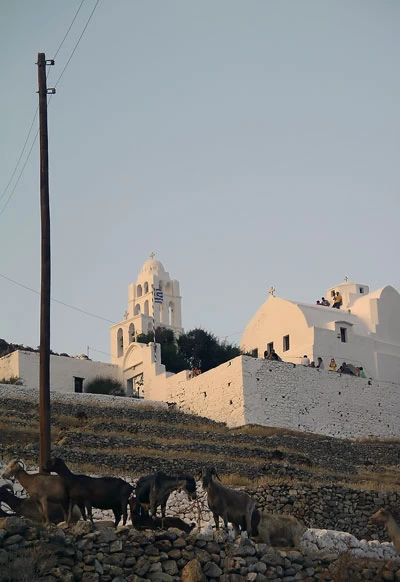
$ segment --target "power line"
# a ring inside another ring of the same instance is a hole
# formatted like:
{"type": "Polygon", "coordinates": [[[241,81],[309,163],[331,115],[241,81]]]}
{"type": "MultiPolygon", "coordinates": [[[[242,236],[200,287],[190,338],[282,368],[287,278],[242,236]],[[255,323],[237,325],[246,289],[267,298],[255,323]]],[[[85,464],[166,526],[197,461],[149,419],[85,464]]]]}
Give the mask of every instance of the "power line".
{"type": "MultiPolygon", "coordinates": [[[[3,191],[2,195],[0,197],[0,202],[6,193],[17,171],[20,162],[25,150],[28,141],[35,121],[37,117],[38,111],[38,107],[37,105],[35,113],[24,144],[21,152],[16,164],[13,172],[6,186],[3,191]]],[[[34,144],[35,143],[37,135],[36,133],[34,144]]],[[[7,206],[8,202],[8,200],[6,204],[7,206]]],[[[29,151],[28,158],[30,153],[29,151]]]]}
{"type": "MultiPolygon", "coordinates": [[[[92,317],[105,321],[112,324],[116,324],[118,322],[113,321],[101,316],[92,313],[62,301],[56,299],[52,297],[51,300],[52,301],[79,312],[92,317]]],[[[0,277],[14,284],[32,292],[40,296],[40,292],[26,285],[12,279],[0,273],[0,277]]]]}
{"type": "MultiPolygon", "coordinates": [[[[35,137],[21,170],[16,182],[9,196],[0,212],[0,216],[3,214],[9,203],[18,185],[28,161],[29,161],[30,155],[36,142],[38,134],[39,134],[39,129],[38,129],[35,135],[35,137]]],[[[37,116],[37,111],[36,114],[37,116]]]]}
{"type": "MultiPolygon", "coordinates": [[[[0,201],[3,199],[16,173],[26,148],[34,124],[38,114],[38,107],[37,107],[23,147],[11,176],[0,197],[0,201]]],[[[39,129],[36,133],[30,149],[21,171],[13,188],[9,196],[0,212],[0,216],[3,214],[9,203],[18,185],[25,168],[37,139],[39,129]]],[[[56,87],[59,82],[70,62],[91,20],[100,0],[97,0],[95,5],[74,48],[64,68],[55,85],[56,87]]],[[[86,0],[82,0],[80,5],[77,10],[69,27],[55,54],[54,58],[58,54],[66,39],[83,5],[86,0]]],[[[51,94],[48,102],[50,105],[51,98],[51,94]]]]}
{"type": "Polygon", "coordinates": [[[62,71],[55,84],[56,88],[61,79],[71,60],[84,34],[91,20],[98,5],[100,1],[101,0],[97,0],[95,5],[84,27],[82,32],[77,41],[67,62],[62,71]]]}
{"type": "Polygon", "coordinates": [[[76,12],[74,17],[65,35],[53,57],[55,59],[57,56],[67,37],[83,5],[85,1],[86,0],[82,0],[82,1],[79,7],[76,12]]]}

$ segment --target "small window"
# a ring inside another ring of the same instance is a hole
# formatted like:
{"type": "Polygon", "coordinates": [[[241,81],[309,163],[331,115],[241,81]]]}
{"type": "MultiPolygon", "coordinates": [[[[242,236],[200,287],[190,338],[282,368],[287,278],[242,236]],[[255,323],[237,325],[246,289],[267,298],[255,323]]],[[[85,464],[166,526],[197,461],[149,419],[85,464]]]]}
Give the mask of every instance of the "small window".
{"type": "Polygon", "coordinates": [[[289,335],[287,335],[283,337],[283,350],[284,352],[289,350],[290,348],[290,346],[289,335]]]}
{"type": "Polygon", "coordinates": [[[331,293],[331,297],[335,297],[335,290],[333,290],[329,293],[331,293]]]}
{"type": "Polygon", "coordinates": [[[341,342],[346,343],[347,341],[347,329],[342,327],[340,329],[340,336],[341,342]]]}
{"type": "Polygon", "coordinates": [[[251,351],[251,356],[257,358],[258,358],[258,348],[256,348],[251,351]]]}
{"type": "Polygon", "coordinates": [[[364,294],[364,287],[360,287],[359,290],[360,294],[364,294]]]}
{"type": "Polygon", "coordinates": [[[274,349],[274,345],[273,342],[271,342],[267,344],[267,350],[268,354],[271,354],[273,349],[274,349]]]}

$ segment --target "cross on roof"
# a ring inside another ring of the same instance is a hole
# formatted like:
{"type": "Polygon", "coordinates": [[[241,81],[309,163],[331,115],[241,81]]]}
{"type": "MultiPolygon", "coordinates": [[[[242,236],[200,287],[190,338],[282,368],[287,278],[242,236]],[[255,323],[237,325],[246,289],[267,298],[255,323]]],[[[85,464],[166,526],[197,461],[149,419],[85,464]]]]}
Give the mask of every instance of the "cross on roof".
{"type": "Polygon", "coordinates": [[[129,312],[126,310],[123,315],[125,319],[127,319],[129,315],[129,312]]]}
{"type": "Polygon", "coordinates": [[[272,296],[274,296],[275,290],[275,289],[272,285],[269,290],[269,294],[272,296]]]}
{"type": "Polygon", "coordinates": [[[150,255],[150,258],[153,260],[155,256],[155,254],[153,251],[150,255]]]}

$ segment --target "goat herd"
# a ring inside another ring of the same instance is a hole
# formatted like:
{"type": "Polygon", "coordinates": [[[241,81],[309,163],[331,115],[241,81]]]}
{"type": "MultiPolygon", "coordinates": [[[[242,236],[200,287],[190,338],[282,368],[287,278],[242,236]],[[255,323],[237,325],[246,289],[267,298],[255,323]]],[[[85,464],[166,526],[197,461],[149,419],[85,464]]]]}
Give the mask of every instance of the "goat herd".
{"type": "MultiPolygon", "coordinates": [[[[8,505],[15,514],[48,524],[64,521],[71,525],[82,518],[93,522],[92,508],[112,511],[114,515],[114,526],[118,526],[122,516],[123,524],[127,522],[129,505],[133,527],[137,529],[150,529],[174,527],[189,533],[195,526],[175,517],[166,517],[166,507],[169,496],[174,490],[183,490],[191,501],[197,499],[195,477],[187,475],[170,476],[162,472],[142,477],[138,481],[135,488],[123,479],[115,477],[94,477],[72,473],[61,458],[52,458],[41,473],[27,473],[21,460],[14,460],[9,463],[2,474],[3,479],[17,479],[30,497],[24,498],[17,497],[8,483],[0,487],[0,501],[8,505]],[[157,508],[161,507],[161,518],[157,517],[157,508]]],[[[299,547],[301,537],[306,529],[302,522],[290,515],[274,514],[257,509],[255,500],[246,493],[226,487],[221,482],[214,467],[202,470],[202,485],[207,495],[208,506],[213,515],[216,529],[219,530],[219,517],[223,520],[225,528],[231,523],[236,534],[245,531],[257,540],[272,546],[286,546],[299,547]]],[[[380,509],[371,519],[386,526],[394,544],[396,551],[400,553],[400,529],[390,512],[386,509],[380,509]]],[[[0,509],[0,516],[11,515],[0,509]]]]}

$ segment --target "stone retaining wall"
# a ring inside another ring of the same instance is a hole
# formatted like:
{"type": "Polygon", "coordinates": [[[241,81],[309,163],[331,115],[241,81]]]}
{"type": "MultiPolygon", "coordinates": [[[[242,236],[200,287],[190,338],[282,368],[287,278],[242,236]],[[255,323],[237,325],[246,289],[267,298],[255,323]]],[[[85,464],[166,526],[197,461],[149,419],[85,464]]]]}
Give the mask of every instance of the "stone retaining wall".
{"type": "Polygon", "coordinates": [[[263,544],[256,544],[244,537],[232,540],[225,537],[218,540],[214,533],[192,534],[187,535],[177,530],[139,532],[130,527],[124,526],[115,530],[103,523],[97,523],[94,530],[89,522],[80,522],[72,528],[53,527],[45,528],[15,517],[0,519],[0,582],[26,581],[65,582],[141,582],[147,580],[163,582],[204,582],[208,581],[233,582],[285,582],[306,581],[342,582],[350,580],[400,580],[400,560],[359,560],[345,553],[342,557],[335,553],[320,552],[309,554],[296,550],[276,550],[263,544]]]}

